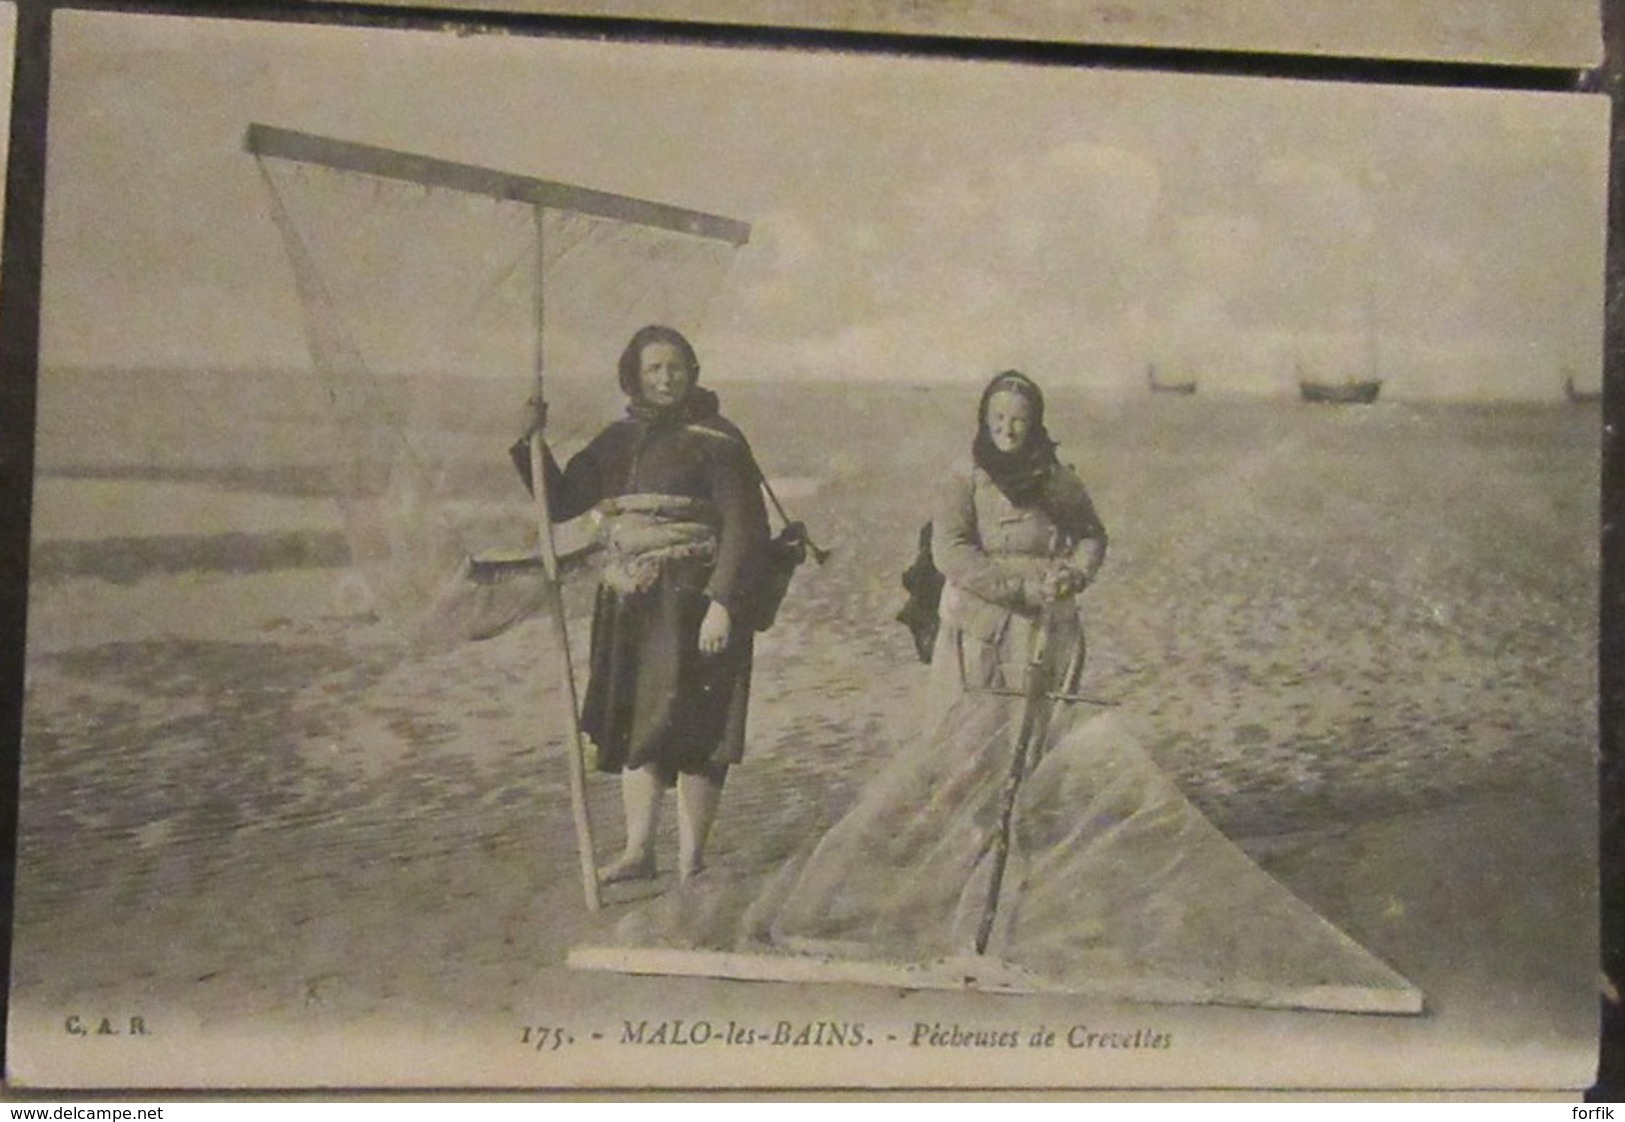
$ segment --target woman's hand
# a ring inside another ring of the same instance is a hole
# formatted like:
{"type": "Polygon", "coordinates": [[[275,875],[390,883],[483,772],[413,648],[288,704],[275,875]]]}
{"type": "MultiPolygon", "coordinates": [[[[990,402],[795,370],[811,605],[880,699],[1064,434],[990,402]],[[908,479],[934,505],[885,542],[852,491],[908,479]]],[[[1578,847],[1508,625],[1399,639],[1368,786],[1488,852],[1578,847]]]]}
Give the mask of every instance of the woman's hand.
{"type": "Polygon", "coordinates": [[[702,621],[699,633],[699,649],[703,654],[712,655],[721,653],[727,646],[731,633],[731,616],[727,608],[720,602],[712,600],[702,621]]]}
{"type": "Polygon", "coordinates": [[[1084,590],[1088,583],[1088,577],[1084,571],[1068,564],[1058,563],[1047,570],[1043,578],[1041,594],[1044,601],[1055,601],[1072,598],[1084,590]]]}

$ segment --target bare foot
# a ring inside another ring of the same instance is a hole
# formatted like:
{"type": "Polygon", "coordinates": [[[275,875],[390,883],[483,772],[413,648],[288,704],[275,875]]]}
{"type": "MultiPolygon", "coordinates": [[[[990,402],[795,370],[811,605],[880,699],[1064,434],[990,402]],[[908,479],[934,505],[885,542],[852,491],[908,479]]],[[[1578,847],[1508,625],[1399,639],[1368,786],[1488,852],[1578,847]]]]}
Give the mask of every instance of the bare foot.
{"type": "Polygon", "coordinates": [[[624,856],[615,862],[598,870],[597,874],[599,885],[610,885],[624,882],[655,879],[656,873],[656,865],[652,856],[624,856]]]}

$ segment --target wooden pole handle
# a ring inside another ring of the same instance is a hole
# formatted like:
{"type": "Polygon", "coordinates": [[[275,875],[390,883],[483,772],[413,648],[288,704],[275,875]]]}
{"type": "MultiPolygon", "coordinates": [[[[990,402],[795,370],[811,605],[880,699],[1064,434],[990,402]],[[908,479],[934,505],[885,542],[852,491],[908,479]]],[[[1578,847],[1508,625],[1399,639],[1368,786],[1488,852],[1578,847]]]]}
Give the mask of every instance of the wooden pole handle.
{"type": "Polygon", "coordinates": [[[595,859],[595,846],[586,796],[585,747],[580,723],[578,695],[571,656],[557,555],[554,546],[545,472],[546,450],[540,432],[533,432],[528,441],[541,558],[547,575],[547,603],[563,665],[563,684],[569,716],[570,742],[567,747],[570,794],[584,894],[588,910],[596,912],[601,905],[595,859]]]}

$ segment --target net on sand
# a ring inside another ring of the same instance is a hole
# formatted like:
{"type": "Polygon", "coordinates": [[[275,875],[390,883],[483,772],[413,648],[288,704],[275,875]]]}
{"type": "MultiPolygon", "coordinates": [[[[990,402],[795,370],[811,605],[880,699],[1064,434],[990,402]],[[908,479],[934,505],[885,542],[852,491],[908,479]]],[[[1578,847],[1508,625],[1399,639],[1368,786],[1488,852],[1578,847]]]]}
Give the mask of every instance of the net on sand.
{"type": "Polygon", "coordinates": [[[1010,858],[997,895],[992,938],[979,954],[975,939],[989,899],[991,857],[1020,701],[968,694],[878,771],[838,823],[766,876],[716,869],[649,902],[620,921],[608,942],[576,949],[571,965],[616,971],[1015,993],[1066,993],[1106,1000],[1397,1013],[1420,1013],[1423,997],[1415,986],[1264,871],[1201,814],[1146,752],[1123,717],[1062,710],[1051,718],[1040,759],[1021,784],[1011,825],[1010,858]]]}

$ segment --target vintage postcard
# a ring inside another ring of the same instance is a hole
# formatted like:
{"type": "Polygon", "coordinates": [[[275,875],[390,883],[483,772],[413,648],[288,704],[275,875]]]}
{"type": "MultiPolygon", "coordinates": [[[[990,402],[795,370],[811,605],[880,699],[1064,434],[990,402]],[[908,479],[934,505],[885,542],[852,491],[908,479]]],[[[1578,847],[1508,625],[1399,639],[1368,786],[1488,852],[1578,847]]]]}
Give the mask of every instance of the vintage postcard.
{"type": "MultiPolygon", "coordinates": [[[[1358,5],[1339,0],[1229,0],[1225,3],[1195,4],[1179,0],[728,0],[447,0],[442,6],[452,9],[704,23],[723,25],[1068,43],[1189,50],[1476,63],[1582,69],[1601,64],[1602,28],[1597,4],[1581,0],[1371,0],[1358,5]]],[[[375,0],[382,5],[405,5],[409,0],[375,0]]]]}
{"type": "Polygon", "coordinates": [[[8,1079],[24,1088],[1583,1088],[1596,1070],[1597,463],[1608,102],[1597,97],[1172,76],[930,58],[59,12],[54,32],[8,1079]]]}

